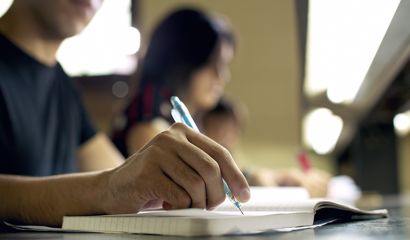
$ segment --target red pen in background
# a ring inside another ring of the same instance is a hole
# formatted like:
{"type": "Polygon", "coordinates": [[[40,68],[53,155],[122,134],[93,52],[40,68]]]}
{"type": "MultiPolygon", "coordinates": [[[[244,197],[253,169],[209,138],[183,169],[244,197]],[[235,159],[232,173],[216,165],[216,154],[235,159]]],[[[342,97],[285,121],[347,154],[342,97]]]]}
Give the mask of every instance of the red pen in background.
{"type": "Polygon", "coordinates": [[[306,172],[312,168],[312,165],[309,158],[307,153],[303,150],[299,150],[297,154],[297,158],[300,165],[300,166],[304,172],[306,172]]]}

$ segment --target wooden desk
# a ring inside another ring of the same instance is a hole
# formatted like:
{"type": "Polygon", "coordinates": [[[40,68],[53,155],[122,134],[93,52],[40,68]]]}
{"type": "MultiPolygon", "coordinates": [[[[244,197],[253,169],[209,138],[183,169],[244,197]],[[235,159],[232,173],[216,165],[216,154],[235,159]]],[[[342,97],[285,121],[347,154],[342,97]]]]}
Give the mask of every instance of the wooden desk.
{"type": "MultiPolygon", "coordinates": [[[[223,240],[231,239],[238,240],[268,239],[289,240],[307,240],[311,239],[330,240],[361,240],[378,239],[382,240],[395,239],[410,239],[410,220],[409,207],[405,208],[394,208],[388,209],[392,217],[385,219],[381,219],[343,223],[337,223],[328,225],[314,229],[303,230],[287,233],[271,233],[249,236],[236,236],[214,237],[192,238],[196,240],[223,240]]],[[[165,240],[190,239],[182,237],[156,236],[152,235],[109,234],[81,233],[49,233],[27,232],[19,232],[17,233],[6,233],[0,234],[0,239],[38,239],[57,240],[62,239],[89,240],[100,239],[107,240],[122,239],[126,240],[130,239],[151,240],[165,240]]]]}

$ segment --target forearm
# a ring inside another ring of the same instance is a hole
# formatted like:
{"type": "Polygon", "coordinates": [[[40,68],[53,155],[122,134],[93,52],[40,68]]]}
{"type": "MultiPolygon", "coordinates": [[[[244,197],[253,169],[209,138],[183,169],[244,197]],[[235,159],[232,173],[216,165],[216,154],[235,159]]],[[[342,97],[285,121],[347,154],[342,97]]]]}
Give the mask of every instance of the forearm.
{"type": "Polygon", "coordinates": [[[125,159],[118,150],[114,146],[106,135],[101,133],[97,133],[94,137],[90,139],[85,143],[80,146],[77,152],[78,156],[79,164],[79,172],[98,171],[117,167],[123,163],[125,159]]]}
{"type": "Polygon", "coordinates": [[[228,151],[210,139],[181,123],[177,123],[167,130],[159,134],[139,151],[122,164],[114,169],[98,172],[81,173],[48,177],[24,177],[0,175],[0,221],[21,222],[28,224],[55,226],[61,225],[64,215],[83,215],[135,213],[147,208],[154,208],[162,206],[166,209],[180,209],[188,207],[213,209],[225,200],[225,194],[222,182],[222,176],[229,186],[232,193],[243,202],[249,201],[250,193],[248,184],[228,151]]]}
{"type": "Polygon", "coordinates": [[[104,187],[105,179],[105,172],[95,172],[91,173],[71,174],[48,177],[24,177],[8,175],[0,175],[0,221],[21,222],[27,224],[39,225],[58,226],[62,224],[63,215],[79,215],[102,214],[104,213],[99,204],[103,195],[101,192],[104,187]]]}

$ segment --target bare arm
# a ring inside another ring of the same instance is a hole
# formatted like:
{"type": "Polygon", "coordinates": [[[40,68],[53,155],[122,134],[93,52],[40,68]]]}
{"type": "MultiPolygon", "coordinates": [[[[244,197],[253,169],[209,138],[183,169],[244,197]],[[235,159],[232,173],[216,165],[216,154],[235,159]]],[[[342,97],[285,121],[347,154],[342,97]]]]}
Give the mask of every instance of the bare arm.
{"type": "Polygon", "coordinates": [[[224,201],[225,195],[222,181],[222,177],[226,180],[232,192],[240,201],[245,202],[249,200],[250,194],[249,186],[227,150],[205,136],[193,130],[184,124],[174,124],[171,128],[159,134],[140,150],[121,165],[116,168],[104,171],[72,174],[48,177],[24,177],[5,175],[0,175],[0,221],[16,221],[28,224],[35,224],[55,226],[61,225],[63,216],[68,215],[109,214],[135,213],[143,209],[162,207],[166,209],[178,209],[190,207],[212,209],[224,201]]]}
{"type": "Polygon", "coordinates": [[[77,152],[79,163],[79,171],[82,172],[94,171],[103,170],[116,167],[120,165],[124,162],[124,158],[121,154],[115,147],[105,134],[101,133],[98,133],[82,145],[80,147],[77,152]]]}
{"type": "Polygon", "coordinates": [[[36,224],[54,226],[61,225],[63,215],[76,215],[103,214],[104,212],[98,204],[101,200],[99,196],[104,183],[103,172],[96,172],[92,173],[86,173],[62,175],[49,177],[26,177],[6,175],[0,175],[0,221],[15,221],[30,224],[36,224]]]}
{"type": "Polygon", "coordinates": [[[159,133],[165,130],[167,128],[163,129],[162,129],[154,124],[147,122],[142,123],[134,124],[130,129],[126,136],[126,145],[128,152],[130,156],[139,150],[159,133]]]}

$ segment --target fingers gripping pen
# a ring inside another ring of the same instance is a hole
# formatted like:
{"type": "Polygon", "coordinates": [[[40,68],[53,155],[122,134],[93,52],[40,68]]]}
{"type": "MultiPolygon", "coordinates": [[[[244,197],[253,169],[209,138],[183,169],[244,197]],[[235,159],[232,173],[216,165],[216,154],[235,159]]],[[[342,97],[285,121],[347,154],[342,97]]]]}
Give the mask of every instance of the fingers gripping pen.
{"type": "MultiPolygon", "coordinates": [[[[180,101],[178,97],[174,96],[172,97],[171,98],[171,102],[173,106],[173,108],[171,111],[172,117],[174,118],[175,122],[180,122],[184,123],[195,130],[199,132],[199,130],[191,116],[188,110],[182,101],[180,101]]],[[[230,201],[240,210],[243,215],[240,204],[235,197],[231,192],[227,184],[224,179],[222,179],[224,187],[225,192],[230,201]]]]}

